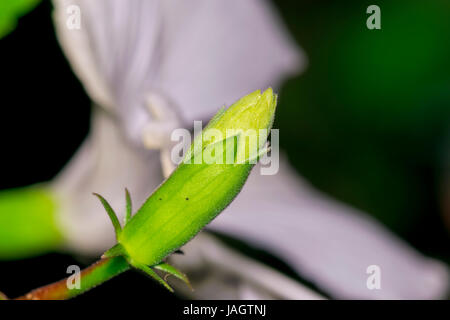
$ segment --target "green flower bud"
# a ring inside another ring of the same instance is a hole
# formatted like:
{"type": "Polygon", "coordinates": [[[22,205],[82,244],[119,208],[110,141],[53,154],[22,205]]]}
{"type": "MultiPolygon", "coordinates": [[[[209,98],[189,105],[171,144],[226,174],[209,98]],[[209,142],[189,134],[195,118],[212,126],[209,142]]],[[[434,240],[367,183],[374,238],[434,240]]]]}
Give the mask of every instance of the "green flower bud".
{"type": "MultiPolygon", "coordinates": [[[[263,93],[256,91],[242,98],[226,110],[221,110],[194,141],[184,160],[173,173],[147,200],[137,212],[126,224],[122,230],[109,205],[101,198],[116,228],[118,244],[105,253],[106,257],[122,255],[133,265],[149,273],[149,268],[143,266],[156,266],[166,257],[186,243],[231,203],[243,186],[256,160],[267,151],[266,144],[268,133],[272,125],[276,104],[276,96],[270,88],[263,93]],[[210,163],[195,160],[201,159],[208,154],[218,160],[234,159],[231,164],[229,160],[210,163]],[[248,146],[247,140],[253,142],[248,146]],[[257,147],[252,151],[252,145],[257,147]]],[[[132,212],[128,196],[128,206],[127,220],[132,212]]]]}

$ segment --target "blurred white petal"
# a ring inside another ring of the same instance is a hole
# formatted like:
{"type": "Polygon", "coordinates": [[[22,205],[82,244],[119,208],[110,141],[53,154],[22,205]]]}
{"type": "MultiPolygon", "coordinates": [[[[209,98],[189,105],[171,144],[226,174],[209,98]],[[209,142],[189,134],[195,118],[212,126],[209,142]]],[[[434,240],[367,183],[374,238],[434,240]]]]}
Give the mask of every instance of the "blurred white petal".
{"type": "Polygon", "coordinates": [[[141,144],[142,129],[154,120],[144,105],[147,97],[154,92],[170,97],[171,107],[174,111],[179,106],[181,115],[190,126],[193,120],[208,119],[222,104],[230,104],[248,92],[276,85],[288,75],[297,72],[304,63],[304,57],[282,29],[276,16],[264,0],[233,0],[221,1],[199,0],[194,1],[172,0],[55,0],[55,23],[59,40],[75,72],[79,76],[90,95],[98,105],[115,110],[125,127],[128,137],[141,144]],[[66,11],[67,5],[79,5],[81,12],[81,30],[69,30],[66,26],[68,15],[66,11]]]}
{"type": "Polygon", "coordinates": [[[297,74],[304,65],[305,57],[283,29],[278,19],[265,0],[239,0],[213,1],[207,0],[191,1],[165,0],[165,24],[163,28],[162,46],[164,54],[157,88],[170,95],[181,108],[181,113],[190,126],[194,120],[210,118],[221,105],[229,105],[242,96],[255,90],[277,85],[288,75],[297,74]]]}
{"type": "Polygon", "coordinates": [[[285,261],[305,278],[314,282],[320,288],[338,298],[399,299],[428,299],[444,297],[449,281],[447,267],[440,263],[424,257],[368,216],[349,207],[332,200],[314,190],[303,181],[285,161],[280,161],[280,170],[275,176],[259,175],[258,167],[254,169],[241,193],[229,207],[208,226],[211,229],[225,233],[252,243],[256,246],[267,249],[285,261]],[[369,290],[366,285],[367,277],[366,270],[369,265],[378,265],[381,269],[381,290],[369,290]]]}
{"type": "Polygon", "coordinates": [[[310,300],[323,299],[320,295],[267,266],[252,260],[228,248],[212,236],[205,233],[201,233],[183,247],[184,255],[172,255],[169,259],[189,273],[195,289],[193,293],[183,284],[176,287],[185,294],[200,299],[299,299],[310,300]]]}
{"type": "Polygon", "coordinates": [[[75,156],[61,173],[51,183],[54,193],[59,197],[61,206],[60,221],[69,248],[84,254],[99,254],[115,243],[114,232],[108,217],[98,199],[92,195],[93,191],[99,193],[108,200],[122,221],[125,214],[125,192],[124,188],[128,188],[132,196],[133,206],[136,210],[163,179],[159,159],[159,152],[144,150],[128,143],[121,133],[114,118],[103,111],[98,109],[93,115],[91,133],[75,156]]]}

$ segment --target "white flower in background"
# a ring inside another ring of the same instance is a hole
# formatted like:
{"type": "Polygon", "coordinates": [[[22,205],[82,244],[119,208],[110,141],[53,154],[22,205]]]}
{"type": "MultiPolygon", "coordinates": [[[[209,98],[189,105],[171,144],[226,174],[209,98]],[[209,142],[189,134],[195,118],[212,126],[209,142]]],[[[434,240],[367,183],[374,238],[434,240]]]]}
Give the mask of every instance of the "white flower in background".
{"type": "MultiPolygon", "coordinates": [[[[54,0],[55,9],[54,16],[58,38],[72,66],[97,108],[93,118],[92,133],[68,167],[56,180],[54,189],[69,201],[80,191],[80,198],[72,201],[74,205],[68,206],[65,218],[69,232],[73,235],[73,242],[86,243],[86,249],[95,252],[104,250],[112,242],[103,240],[105,233],[111,233],[96,199],[88,194],[94,190],[116,203],[122,203],[124,186],[129,188],[137,205],[162,181],[161,163],[154,158],[166,154],[170,146],[170,135],[173,129],[192,126],[194,120],[208,120],[224,104],[229,105],[240,97],[254,90],[274,85],[289,74],[297,71],[302,64],[303,59],[295,45],[287,38],[272,11],[263,0],[242,1],[238,0],[224,1],[134,0],[130,1],[116,0],[54,0]],[[66,28],[67,8],[74,5],[79,6],[81,15],[81,28],[77,30],[66,28]],[[77,206],[85,205],[82,215],[77,206]]],[[[169,161],[161,161],[168,167],[169,161]]]]}
{"type": "MultiPolygon", "coordinates": [[[[114,208],[123,207],[123,188],[129,187],[137,208],[172,169],[168,157],[171,144],[169,138],[173,129],[192,126],[194,120],[206,120],[224,104],[228,105],[249,92],[277,84],[304,65],[305,58],[287,35],[271,7],[263,0],[184,1],[179,0],[54,0],[55,8],[54,16],[58,38],[73,68],[95,105],[91,132],[84,144],[66,168],[51,184],[61,203],[60,221],[70,249],[85,254],[99,254],[114,243],[114,234],[100,204],[90,193],[99,192],[109,200],[114,208]],[[66,27],[67,9],[71,4],[81,8],[81,29],[72,30],[66,27]]],[[[262,176],[254,170],[241,194],[209,227],[269,251],[283,260],[300,274],[334,297],[343,298],[396,298],[417,299],[442,297],[448,285],[447,268],[438,262],[425,258],[364,214],[331,200],[315,191],[299,178],[286,162],[282,161],[278,175],[262,176]],[[380,266],[382,273],[382,290],[368,290],[366,268],[373,264],[380,266]]],[[[186,255],[172,258],[184,271],[207,270],[202,279],[194,279],[195,298],[321,298],[282,274],[228,249],[210,235],[201,234],[185,247],[186,255]],[[235,281],[226,281],[231,276],[235,281]]]]}

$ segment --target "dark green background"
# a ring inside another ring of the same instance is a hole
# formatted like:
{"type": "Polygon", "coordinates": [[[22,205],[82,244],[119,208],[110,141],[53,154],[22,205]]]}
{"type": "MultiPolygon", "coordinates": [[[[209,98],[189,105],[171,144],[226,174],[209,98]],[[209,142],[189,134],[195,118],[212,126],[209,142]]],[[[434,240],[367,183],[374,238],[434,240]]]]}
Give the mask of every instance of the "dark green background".
{"type": "Polygon", "coordinates": [[[286,84],[280,95],[280,106],[276,124],[280,129],[282,146],[286,149],[293,164],[309,181],[322,190],[373,215],[390,228],[427,253],[439,255],[448,260],[450,251],[448,232],[445,228],[441,203],[444,174],[450,167],[450,27],[450,2],[443,0],[423,1],[419,0],[397,1],[277,1],[276,3],[295,38],[306,52],[309,62],[306,72],[286,84]],[[381,10],[381,30],[369,30],[366,26],[366,8],[371,4],[377,4],[381,10]]]}

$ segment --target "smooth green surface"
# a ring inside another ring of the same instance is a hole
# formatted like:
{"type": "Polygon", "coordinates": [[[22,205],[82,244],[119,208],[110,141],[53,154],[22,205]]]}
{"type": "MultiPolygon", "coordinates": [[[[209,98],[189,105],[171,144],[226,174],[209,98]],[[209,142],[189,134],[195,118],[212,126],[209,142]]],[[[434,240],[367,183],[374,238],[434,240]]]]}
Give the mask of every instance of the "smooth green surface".
{"type": "Polygon", "coordinates": [[[128,190],[129,189],[125,189],[126,197],[126,215],[124,220],[124,224],[127,224],[130,219],[131,219],[132,215],[132,202],[130,194],[128,190]]]}
{"type": "Polygon", "coordinates": [[[6,190],[0,191],[0,259],[4,260],[15,259],[37,255],[52,250],[60,245],[62,238],[55,222],[56,204],[49,191],[42,187],[34,186],[30,187],[6,190]]]}
{"type": "Polygon", "coordinates": [[[0,39],[16,28],[17,20],[23,15],[32,10],[41,0],[0,0],[0,39]]]}

